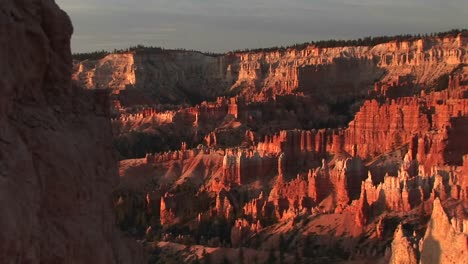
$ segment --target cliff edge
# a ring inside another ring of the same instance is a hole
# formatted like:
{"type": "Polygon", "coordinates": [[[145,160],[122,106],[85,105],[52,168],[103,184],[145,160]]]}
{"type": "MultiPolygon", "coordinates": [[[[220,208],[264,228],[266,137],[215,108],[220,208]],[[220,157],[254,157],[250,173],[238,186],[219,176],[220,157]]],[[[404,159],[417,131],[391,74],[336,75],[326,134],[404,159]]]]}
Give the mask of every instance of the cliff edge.
{"type": "Polygon", "coordinates": [[[0,58],[0,88],[0,206],[2,210],[0,217],[0,258],[3,263],[143,263],[142,255],[135,246],[125,242],[114,225],[114,217],[111,207],[110,193],[118,181],[117,165],[112,144],[111,128],[106,104],[107,94],[83,91],[71,85],[72,60],[70,49],[70,38],[73,28],[69,18],[52,0],[5,0],[0,6],[0,58]]]}

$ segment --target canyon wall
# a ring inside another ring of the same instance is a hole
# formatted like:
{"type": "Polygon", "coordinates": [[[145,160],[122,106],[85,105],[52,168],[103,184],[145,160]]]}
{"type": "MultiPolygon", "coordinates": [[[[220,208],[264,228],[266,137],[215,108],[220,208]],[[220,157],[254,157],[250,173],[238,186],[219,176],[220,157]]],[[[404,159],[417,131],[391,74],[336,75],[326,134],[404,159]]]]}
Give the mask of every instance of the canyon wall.
{"type": "Polygon", "coordinates": [[[449,73],[459,64],[468,62],[466,36],[466,32],[458,36],[442,38],[435,37],[405,41],[394,41],[373,46],[322,48],[311,45],[301,49],[289,48],[285,50],[230,53],[222,55],[209,55],[195,52],[177,51],[134,52],[111,54],[100,60],[75,61],[73,80],[90,89],[99,88],[109,88],[116,91],[133,88],[149,91],[151,97],[177,102],[192,98],[192,102],[203,99],[213,99],[217,96],[236,93],[244,97],[249,101],[265,101],[281,95],[293,94],[315,98],[317,102],[338,103],[363,98],[373,89],[376,81],[381,81],[380,85],[386,89],[396,84],[413,83],[421,86],[432,85],[441,75],[449,73]]]}
{"type": "Polygon", "coordinates": [[[422,39],[411,41],[394,41],[369,47],[351,47],[319,48],[311,45],[303,49],[290,48],[284,51],[258,52],[237,54],[239,59],[239,78],[231,89],[239,91],[241,95],[251,101],[263,101],[280,95],[293,94],[312,98],[315,104],[338,104],[361,99],[367,96],[378,80],[385,90],[393,86],[400,86],[399,93],[406,88],[401,87],[408,83],[416,85],[417,89],[405,89],[408,96],[419,92],[422,87],[433,85],[439,77],[450,72],[460,64],[468,62],[466,37],[460,35],[456,37],[422,39]]]}
{"type": "Polygon", "coordinates": [[[0,96],[0,204],[2,211],[0,218],[0,258],[3,263],[144,263],[143,254],[133,241],[124,239],[115,225],[114,213],[111,208],[110,197],[112,190],[118,183],[118,173],[114,153],[106,92],[83,91],[71,84],[72,60],[70,49],[70,38],[73,28],[68,16],[52,0],[5,1],[0,5],[0,30],[2,34],[0,41],[0,72],[2,72],[0,96]]]}
{"type": "Polygon", "coordinates": [[[140,96],[146,96],[158,102],[166,102],[179,103],[185,101],[196,103],[209,99],[213,100],[231,86],[237,76],[236,67],[230,63],[236,58],[229,56],[218,56],[206,55],[198,52],[182,51],[155,51],[151,52],[131,52],[111,54],[99,60],[87,60],[79,62],[75,62],[74,67],[73,79],[81,86],[91,89],[112,89],[116,94],[124,90],[121,95],[124,104],[129,102],[125,97],[131,97],[133,93],[140,93],[140,96]]]}

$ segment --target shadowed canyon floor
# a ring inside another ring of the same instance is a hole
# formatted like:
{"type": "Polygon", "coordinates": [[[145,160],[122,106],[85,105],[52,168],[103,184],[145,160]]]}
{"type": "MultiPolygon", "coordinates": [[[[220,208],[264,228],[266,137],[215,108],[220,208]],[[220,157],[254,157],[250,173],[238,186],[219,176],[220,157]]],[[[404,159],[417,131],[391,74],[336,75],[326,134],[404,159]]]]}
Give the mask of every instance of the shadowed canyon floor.
{"type": "Polygon", "coordinates": [[[314,45],[284,49],[209,55],[190,51],[138,50],[107,55],[103,59],[75,61],[73,78],[77,84],[90,89],[106,88],[111,92],[114,138],[120,157],[120,184],[113,197],[119,227],[142,242],[151,253],[150,263],[180,262],[236,263],[462,263],[468,259],[468,145],[466,138],[468,131],[468,34],[463,31],[435,36],[390,41],[370,46],[320,47],[314,45]]]}

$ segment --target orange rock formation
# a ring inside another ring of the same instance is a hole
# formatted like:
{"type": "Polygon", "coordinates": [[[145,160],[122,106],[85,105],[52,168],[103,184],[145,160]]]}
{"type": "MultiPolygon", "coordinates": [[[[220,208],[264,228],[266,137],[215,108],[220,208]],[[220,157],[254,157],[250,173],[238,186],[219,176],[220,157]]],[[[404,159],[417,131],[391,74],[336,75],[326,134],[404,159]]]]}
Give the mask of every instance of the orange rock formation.
{"type": "MultiPolygon", "coordinates": [[[[115,200],[133,205],[124,210],[126,227],[163,234],[167,241],[194,241],[203,245],[233,247],[254,247],[266,250],[287,238],[295,247],[303,249],[302,258],[335,257],[341,260],[380,260],[398,263],[404,260],[414,264],[434,257],[423,248],[435,248],[430,236],[437,236],[432,225],[439,220],[427,220],[439,211],[437,202],[449,208],[457,207],[457,217],[450,223],[453,237],[463,237],[465,216],[468,199],[468,146],[466,142],[468,107],[468,87],[467,46],[465,32],[456,36],[427,38],[411,41],[395,41],[370,47],[355,47],[287,49],[283,51],[239,53],[218,57],[219,75],[212,73],[204,75],[205,83],[211,83],[213,77],[222,81],[211,89],[205,86],[199,91],[203,98],[221,96],[212,102],[203,102],[195,106],[156,104],[135,111],[125,105],[115,108],[114,129],[120,138],[138,132],[168,143],[165,148],[142,149],[150,154],[132,155],[141,159],[120,161],[122,182],[115,200]],[[156,194],[147,199],[148,190],[156,194]]],[[[443,246],[438,263],[455,259],[449,249],[443,246]]],[[[138,71],[134,88],[143,91],[147,79],[138,79],[138,71]]],[[[181,67],[176,73],[189,81],[190,71],[181,67]]],[[[458,241],[456,249],[462,251],[463,243],[458,241]]],[[[211,65],[212,57],[203,67],[211,65]]],[[[181,56],[195,56],[189,52],[181,56]]],[[[135,59],[142,54],[131,54],[135,59]]],[[[132,138],[124,143],[130,146],[132,138]]]]}

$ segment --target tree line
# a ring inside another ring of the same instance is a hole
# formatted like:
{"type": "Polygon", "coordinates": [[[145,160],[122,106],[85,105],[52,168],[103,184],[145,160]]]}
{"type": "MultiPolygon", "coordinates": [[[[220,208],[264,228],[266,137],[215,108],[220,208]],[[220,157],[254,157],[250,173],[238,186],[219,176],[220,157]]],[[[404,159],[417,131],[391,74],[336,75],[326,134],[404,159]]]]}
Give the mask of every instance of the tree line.
{"type": "Polygon", "coordinates": [[[312,41],[293,45],[285,47],[283,46],[277,47],[279,46],[265,48],[249,49],[237,50],[231,52],[233,53],[245,53],[250,52],[254,53],[259,52],[265,52],[284,51],[291,48],[294,49],[304,49],[309,46],[315,46],[319,48],[329,48],[351,46],[373,46],[393,41],[412,41],[423,38],[433,38],[456,37],[458,34],[468,32],[468,29],[451,29],[453,30],[442,32],[436,32],[425,34],[405,34],[390,36],[376,36],[374,37],[370,36],[362,38],[351,40],[338,40],[332,39],[326,40],[312,41]]]}
{"type": "Polygon", "coordinates": [[[104,50],[91,52],[77,53],[72,54],[73,59],[81,61],[86,60],[97,60],[101,59],[110,54],[122,54],[126,53],[147,54],[158,54],[176,52],[191,52],[198,53],[209,56],[214,56],[212,57],[223,55],[218,53],[208,52],[204,52],[193,50],[181,49],[183,48],[175,49],[166,49],[162,47],[152,46],[146,46],[139,44],[140,45],[133,46],[123,49],[115,49],[111,52],[104,50]]]}
{"type": "MultiPolygon", "coordinates": [[[[415,35],[409,34],[405,34],[390,36],[372,36],[351,40],[338,40],[332,39],[328,40],[312,41],[285,47],[283,46],[277,46],[265,48],[235,50],[228,53],[228,54],[239,53],[247,53],[284,51],[291,48],[294,49],[304,49],[309,46],[315,46],[319,48],[329,48],[349,46],[372,46],[393,41],[413,41],[422,38],[433,38],[454,37],[461,33],[468,32],[468,29],[451,29],[453,30],[442,32],[435,32],[427,34],[419,34],[415,35]]],[[[133,53],[146,54],[150,53],[152,54],[176,52],[195,52],[212,57],[223,55],[219,53],[203,52],[194,50],[180,49],[166,49],[161,47],[151,46],[138,45],[123,49],[115,49],[111,52],[105,50],[73,54],[73,59],[81,61],[84,60],[96,60],[101,59],[110,54],[119,54],[133,52],[133,53]]]]}

